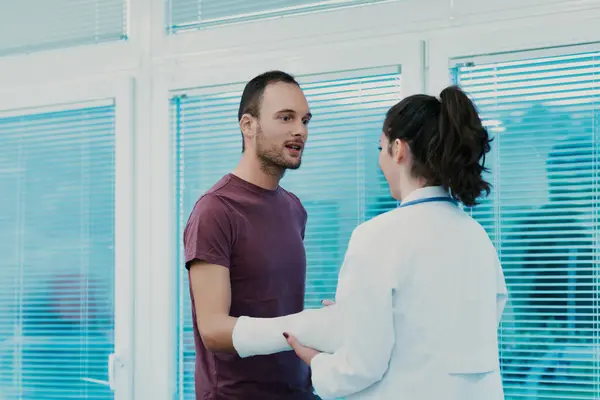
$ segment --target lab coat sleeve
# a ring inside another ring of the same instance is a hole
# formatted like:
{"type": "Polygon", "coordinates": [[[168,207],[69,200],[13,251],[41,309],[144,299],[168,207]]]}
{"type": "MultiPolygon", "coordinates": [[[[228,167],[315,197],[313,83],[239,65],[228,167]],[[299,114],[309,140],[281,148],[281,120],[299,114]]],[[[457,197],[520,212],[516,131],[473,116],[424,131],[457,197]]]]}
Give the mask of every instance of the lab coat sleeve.
{"type": "Polygon", "coordinates": [[[496,267],[497,279],[496,288],[497,286],[496,295],[496,311],[497,323],[499,326],[508,298],[508,292],[504,275],[500,260],[497,257],[496,267]]]}
{"type": "Polygon", "coordinates": [[[303,345],[325,352],[335,352],[341,345],[341,339],[331,333],[331,326],[338,325],[338,307],[336,304],[318,309],[307,309],[299,313],[273,318],[258,318],[243,316],[238,318],[232,333],[232,339],[234,347],[238,355],[243,358],[259,355],[265,355],[292,350],[283,335],[284,332],[288,332],[298,339],[303,345]]]}
{"type": "Polygon", "coordinates": [[[342,336],[342,347],[333,354],[320,353],[311,362],[313,385],[316,393],[324,399],[343,397],[363,390],[382,379],[388,368],[395,339],[392,303],[392,287],[385,271],[387,266],[383,260],[378,257],[381,253],[377,251],[373,242],[363,238],[355,231],[349,245],[339,278],[336,299],[341,324],[331,328],[331,334],[342,336]]]}

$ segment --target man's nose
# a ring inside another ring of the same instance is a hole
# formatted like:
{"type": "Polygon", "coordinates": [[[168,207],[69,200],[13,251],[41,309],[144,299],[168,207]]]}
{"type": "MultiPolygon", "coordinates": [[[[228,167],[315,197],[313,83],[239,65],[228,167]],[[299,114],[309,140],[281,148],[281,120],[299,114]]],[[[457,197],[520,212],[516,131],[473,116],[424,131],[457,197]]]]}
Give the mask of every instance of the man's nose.
{"type": "Polygon", "coordinates": [[[294,136],[296,137],[300,137],[304,138],[307,136],[308,132],[307,126],[304,122],[300,122],[297,126],[295,126],[294,132],[294,136]]]}

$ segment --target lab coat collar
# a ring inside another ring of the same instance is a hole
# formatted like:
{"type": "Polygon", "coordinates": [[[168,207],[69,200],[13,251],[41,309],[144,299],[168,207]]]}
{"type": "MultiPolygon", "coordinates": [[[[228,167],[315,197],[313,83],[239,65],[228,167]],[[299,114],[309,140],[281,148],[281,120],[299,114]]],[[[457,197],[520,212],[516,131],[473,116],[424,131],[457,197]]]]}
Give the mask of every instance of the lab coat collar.
{"type": "Polygon", "coordinates": [[[431,187],[426,187],[414,190],[401,202],[404,203],[408,203],[406,202],[435,197],[449,197],[449,194],[440,186],[429,186],[431,187]]]}

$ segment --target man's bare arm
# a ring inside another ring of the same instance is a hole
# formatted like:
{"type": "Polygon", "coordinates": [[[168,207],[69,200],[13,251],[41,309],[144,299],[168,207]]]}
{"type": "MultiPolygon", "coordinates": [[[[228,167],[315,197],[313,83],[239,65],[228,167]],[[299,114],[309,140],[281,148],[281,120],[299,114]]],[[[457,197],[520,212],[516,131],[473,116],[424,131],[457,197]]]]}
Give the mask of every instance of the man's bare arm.
{"type": "Polygon", "coordinates": [[[235,352],[232,341],[232,335],[237,319],[229,316],[231,301],[231,289],[229,272],[228,268],[218,265],[197,261],[190,264],[190,277],[195,306],[197,325],[204,344],[210,351],[235,352]]]}

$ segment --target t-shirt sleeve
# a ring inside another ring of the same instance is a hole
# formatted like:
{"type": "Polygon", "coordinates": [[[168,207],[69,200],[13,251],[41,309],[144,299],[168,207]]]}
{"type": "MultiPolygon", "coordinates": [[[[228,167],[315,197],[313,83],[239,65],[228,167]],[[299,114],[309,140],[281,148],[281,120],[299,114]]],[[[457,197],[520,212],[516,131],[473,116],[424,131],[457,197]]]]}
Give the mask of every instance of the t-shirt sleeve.
{"type": "Polygon", "coordinates": [[[221,199],[214,195],[204,195],[196,204],[190,216],[184,232],[185,267],[189,269],[191,261],[203,261],[229,268],[230,266],[232,244],[234,239],[234,231],[231,216],[231,212],[221,199]]]}

